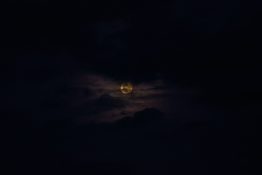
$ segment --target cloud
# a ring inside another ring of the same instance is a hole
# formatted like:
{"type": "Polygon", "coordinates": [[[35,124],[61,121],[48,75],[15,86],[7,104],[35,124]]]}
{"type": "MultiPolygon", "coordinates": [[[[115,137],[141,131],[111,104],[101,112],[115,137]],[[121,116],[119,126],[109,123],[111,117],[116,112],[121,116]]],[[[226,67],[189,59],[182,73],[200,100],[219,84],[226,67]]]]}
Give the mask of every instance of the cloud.
{"type": "Polygon", "coordinates": [[[72,105],[79,109],[78,115],[79,113],[82,122],[83,121],[108,122],[112,122],[127,116],[132,116],[138,111],[140,111],[146,108],[156,108],[165,111],[169,98],[173,98],[172,97],[174,93],[174,88],[169,86],[162,80],[160,78],[155,80],[141,83],[133,83],[134,87],[134,93],[130,95],[125,95],[120,92],[119,88],[122,82],[101,74],[87,72],[75,78],[74,83],[73,81],[72,86],[80,91],[87,91],[84,89],[88,89],[89,95],[79,96],[72,100],[72,105]]]}
{"type": "Polygon", "coordinates": [[[126,117],[117,121],[116,123],[118,126],[125,127],[133,127],[144,126],[149,124],[153,124],[157,123],[163,119],[164,114],[159,110],[155,108],[147,108],[145,109],[134,113],[134,115],[130,117],[126,117]]]}

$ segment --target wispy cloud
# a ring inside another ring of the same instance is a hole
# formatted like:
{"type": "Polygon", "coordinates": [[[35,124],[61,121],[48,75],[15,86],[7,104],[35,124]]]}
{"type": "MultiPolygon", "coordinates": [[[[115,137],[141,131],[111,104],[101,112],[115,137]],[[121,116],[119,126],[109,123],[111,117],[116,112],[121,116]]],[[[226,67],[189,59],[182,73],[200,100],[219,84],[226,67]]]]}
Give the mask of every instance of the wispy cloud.
{"type": "Polygon", "coordinates": [[[153,81],[141,83],[133,83],[134,87],[134,93],[130,95],[125,95],[121,93],[119,89],[121,82],[100,74],[90,73],[86,73],[76,78],[72,85],[75,89],[76,88],[80,90],[87,89],[91,93],[87,96],[78,97],[72,101],[72,105],[74,105],[83,111],[79,113],[81,120],[92,121],[113,121],[120,118],[133,115],[136,112],[148,108],[152,107],[157,108],[160,110],[165,110],[166,103],[168,103],[168,99],[173,95],[174,89],[167,86],[167,84],[162,79],[157,79],[153,81]]]}

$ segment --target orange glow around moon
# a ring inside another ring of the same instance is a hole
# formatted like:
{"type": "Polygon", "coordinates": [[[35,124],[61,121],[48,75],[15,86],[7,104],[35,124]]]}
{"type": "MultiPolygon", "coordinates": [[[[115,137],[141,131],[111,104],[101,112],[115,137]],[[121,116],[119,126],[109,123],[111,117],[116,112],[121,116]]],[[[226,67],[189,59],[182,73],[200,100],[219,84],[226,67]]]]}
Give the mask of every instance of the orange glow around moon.
{"type": "Polygon", "coordinates": [[[133,92],[133,85],[131,83],[127,82],[126,83],[122,83],[120,87],[120,90],[122,94],[129,94],[133,92]]]}

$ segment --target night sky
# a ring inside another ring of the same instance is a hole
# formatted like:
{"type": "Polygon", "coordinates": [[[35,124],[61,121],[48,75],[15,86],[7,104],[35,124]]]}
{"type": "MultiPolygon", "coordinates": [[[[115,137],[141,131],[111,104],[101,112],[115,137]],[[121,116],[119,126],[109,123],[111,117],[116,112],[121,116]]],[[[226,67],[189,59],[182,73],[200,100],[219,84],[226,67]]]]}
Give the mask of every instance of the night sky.
{"type": "Polygon", "coordinates": [[[1,109],[4,119],[1,126],[3,136],[3,159],[5,167],[16,174],[32,173],[37,174],[121,174],[240,174],[247,175],[256,174],[258,169],[258,148],[256,144],[260,138],[257,133],[258,119],[262,115],[261,108],[262,87],[261,78],[261,23],[261,2],[257,0],[251,2],[232,0],[171,0],[164,1],[134,0],[105,2],[100,0],[93,1],[29,0],[21,1],[11,0],[3,10],[4,19],[1,25],[4,30],[3,44],[1,47],[4,51],[2,99],[1,109]],[[120,85],[125,82],[132,82],[134,89],[131,95],[121,94],[120,85]],[[16,80],[8,81],[14,74],[16,80]],[[15,58],[15,64],[9,64],[15,58]]]}

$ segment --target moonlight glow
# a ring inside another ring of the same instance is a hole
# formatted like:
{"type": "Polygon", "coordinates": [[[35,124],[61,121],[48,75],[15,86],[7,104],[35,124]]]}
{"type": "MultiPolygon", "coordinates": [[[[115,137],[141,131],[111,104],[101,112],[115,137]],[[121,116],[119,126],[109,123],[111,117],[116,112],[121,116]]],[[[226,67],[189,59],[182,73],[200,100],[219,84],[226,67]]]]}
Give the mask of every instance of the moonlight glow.
{"type": "Polygon", "coordinates": [[[127,82],[128,83],[122,83],[120,87],[120,91],[124,94],[129,94],[133,92],[133,85],[131,83],[127,82]]]}

